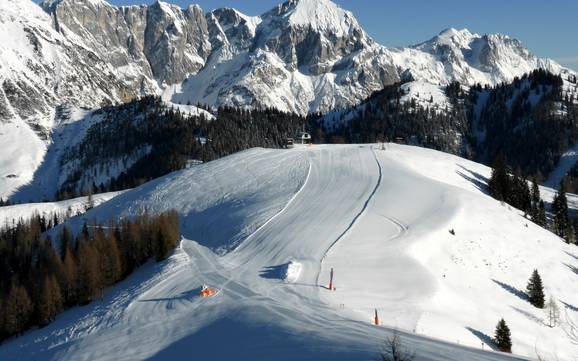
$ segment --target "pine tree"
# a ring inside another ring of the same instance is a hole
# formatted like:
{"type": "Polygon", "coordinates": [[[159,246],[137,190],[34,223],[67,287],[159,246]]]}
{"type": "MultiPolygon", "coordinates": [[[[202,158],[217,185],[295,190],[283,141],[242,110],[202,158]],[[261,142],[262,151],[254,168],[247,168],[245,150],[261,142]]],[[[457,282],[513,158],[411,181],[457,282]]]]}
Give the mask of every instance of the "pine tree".
{"type": "Polygon", "coordinates": [[[543,200],[540,200],[538,210],[538,220],[537,224],[543,227],[546,227],[547,225],[547,220],[545,206],[543,200]]]}
{"type": "Polygon", "coordinates": [[[574,244],[577,245],[578,245],[578,215],[577,213],[573,221],[574,240],[574,244]]]}
{"type": "Polygon", "coordinates": [[[545,224],[541,224],[540,219],[540,206],[541,198],[539,188],[536,177],[532,177],[531,200],[531,208],[530,215],[533,222],[543,227],[545,226],[545,224]]]}
{"type": "Polygon", "coordinates": [[[527,293],[529,300],[531,304],[538,308],[544,308],[545,298],[544,294],[542,281],[540,276],[537,270],[534,270],[528,283],[527,288],[527,293]]]}
{"type": "Polygon", "coordinates": [[[497,323],[495,334],[494,341],[499,351],[510,353],[512,352],[512,348],[511,335],[510,330],[506,323],[504,319],[502,319],[497,323]]]}
{"type": "Polygon", "coordinates": [[[532,203],[536,205],[536,207],[541,199],[540,192],[536,177],[533,177],[532,180],[531,199],[532,203]]]}

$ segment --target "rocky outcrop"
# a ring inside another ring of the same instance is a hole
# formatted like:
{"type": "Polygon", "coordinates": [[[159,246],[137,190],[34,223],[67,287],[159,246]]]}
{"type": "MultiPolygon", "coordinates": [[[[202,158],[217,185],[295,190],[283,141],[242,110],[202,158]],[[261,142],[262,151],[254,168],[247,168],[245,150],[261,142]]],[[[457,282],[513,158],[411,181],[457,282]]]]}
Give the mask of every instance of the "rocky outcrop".
{"type": "Polygon", "coordinates": [[[176,6],[161,2],[157,2],[150,6],[115,7],[103,1],[95,0],[60,0],[58,1],[46,1],[40,4],[53,18],[56,30],[64,34],[71,33],[81,38],[88,46],[96,51],[114,67],[123,69],[130,75],[137,75],[135,82],[154,79],[161,83],[173,84],[182,81],[186,76],[196,73],[204,64],[211,50],[211,46],[208,40],[208,29],[204,14],[199,6],[191,6],[183,10],[176,6]]]}

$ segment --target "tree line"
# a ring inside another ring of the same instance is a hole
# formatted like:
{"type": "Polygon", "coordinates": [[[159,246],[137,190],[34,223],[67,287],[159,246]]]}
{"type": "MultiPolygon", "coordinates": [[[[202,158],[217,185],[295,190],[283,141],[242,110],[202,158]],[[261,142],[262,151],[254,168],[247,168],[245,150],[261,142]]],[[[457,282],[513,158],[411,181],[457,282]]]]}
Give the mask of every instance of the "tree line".
{"type": "Polygon", "coordinates": [[[55,240],[43,234],[42,217],[34,217],[27,221],[22,220],[12,227],[0,231],[0,341],[22,333],[28,329],[36,326],[43,327],[53,321],[57,314],[76,305],[85,305],[101,296],[106,288],[124,279],[140,266],[152,258],[159,261],[168,257],[179,241],[179,216],[174,210],[157,215],[144,214],[131,219],[124,219],[118,222],[112,221],[105,224],[85,224],[76,237],[66,225],[61,225],[55,240]]]}
{"type": "Polygon", "coordinates": [[[307,118],[273,109],[263,109],[247,110],[230,107],[221,107],[216,110],[216,119],[207,119],[203,114],[196,116],[186,114],[164,104],[160,98],[151,96],[119,106],[100,110],[103,120],[92,125],[87,131],[83,140],[65,153],[61,160],[61,164],[77,164],[56,195],[56,199],[66,199],[85,194],[120,190],[134,187],[155,178],[186,167],[189,160],[210,161],[243,150],[254,147],[280,148],[284,146],[288,137],[292,137],[308,123],[307,118]],[[122,172],[115,174],[120,162],[124,163],[122,172]],[[94,178],[104,179],[98,183],[93,182],[94,178]]]}
{"type": "Polygon", "coordinates": [[[551,231],[567,242],[576,244],[578,239],[578,214],[572,219],[570,215],[566,193],[567,185],[567,180],[565,177],[561,182],[553,200],[550,211],[551,216],[549,221],[546,211],[544,202],[541,198],[538,184],[535,176],[531,182],[531,189],[528,180],[522,176],[519,169],[513,172],[504,159],[503,155],[499,154],[494,163],[491,176],[488,183],[488,189],[491,196],[512,206],[521,210],[536,224],[551,231]]]}

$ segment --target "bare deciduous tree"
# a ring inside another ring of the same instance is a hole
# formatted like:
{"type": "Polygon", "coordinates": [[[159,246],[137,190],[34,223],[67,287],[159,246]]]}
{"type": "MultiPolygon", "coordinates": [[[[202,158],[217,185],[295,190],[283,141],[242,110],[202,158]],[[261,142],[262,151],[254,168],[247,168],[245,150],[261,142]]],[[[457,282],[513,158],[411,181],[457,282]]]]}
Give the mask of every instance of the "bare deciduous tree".
{"type": "Polygon", "coordinates": [[[393,335],[386,340],[383,346],[377,361],[412,361],[415,357],[415,353],[402,344],[401,338],[398,332],[394,330],[393,335]]]}
{"type": "Polygon", "coordinates": [[[578,345],[578,323],[570,317],[569,312],[568,314],[568,309],[565,309],[565,317],[566,323],[564,329],[565,332],[568,337],[571,341],[573,343],[577,345],[578,345]]]}
{"type": "Polygon", "coordinates": [[[555,299],[554,299],[551,295],[546,305],[546,315],[548,322],[548,326],[552,328],[558,325],[560,321],[560,310],[558,305],[555,299]]]}

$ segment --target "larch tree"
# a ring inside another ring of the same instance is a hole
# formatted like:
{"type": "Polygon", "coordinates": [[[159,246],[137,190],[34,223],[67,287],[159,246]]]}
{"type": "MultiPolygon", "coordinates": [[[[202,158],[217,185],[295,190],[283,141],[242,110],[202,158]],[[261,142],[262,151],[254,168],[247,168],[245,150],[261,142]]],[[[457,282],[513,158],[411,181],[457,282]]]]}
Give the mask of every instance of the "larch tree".
{"type": "Polygon", "coordinates": [[[4,329],[10,334],[16,334],[22,331],[29,322],[33,311],[33,304],[25,288],[14,281],[4,306],[4,329]]]}
{"type": "Polygon", "coordinates": [[[49,324],[54,318],[63,308],[63,302],[61,290],[54,276],[50,275],[45,277],[42,285],[40,298],[37,305],[38,311],[38,321],[41,326],[49,324]]]}
{"type": "Polygon", "coordinates": [[[559,324],[560,320],[560,309],[555,299],[551,296],[550,297],[546,305],[546,315],[548,323],[548,326],[552,328],[559,324]]]}

